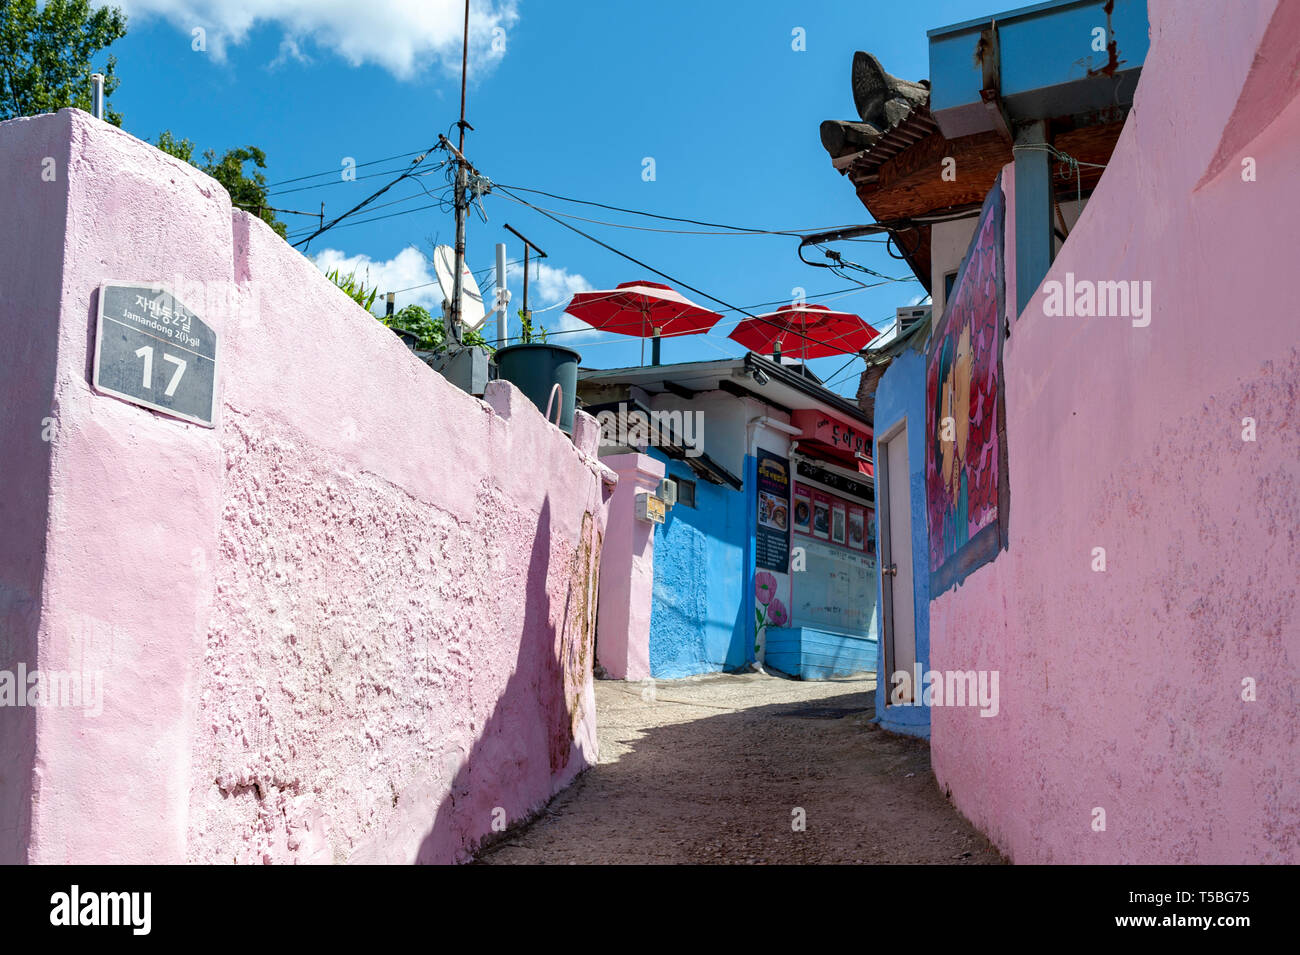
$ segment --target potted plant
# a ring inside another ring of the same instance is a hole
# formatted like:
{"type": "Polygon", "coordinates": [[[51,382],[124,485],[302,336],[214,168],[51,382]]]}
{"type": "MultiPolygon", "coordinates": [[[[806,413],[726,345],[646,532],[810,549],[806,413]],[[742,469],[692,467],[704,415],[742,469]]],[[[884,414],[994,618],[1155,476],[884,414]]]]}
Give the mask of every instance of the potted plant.
{"type": "Polygon", "coordinates": [[[514,384],[545,414],[549,409],[553,421],[558,410],[558,424],[562,431],[571,435],[576,404],[577,371],[581,355],[573,349],[548,343],[546,329],[533,327],[530,312],[521,309],[518,313],[521,329],[521,343],[498,349],[494,355],[499,377],[514,384]]]}

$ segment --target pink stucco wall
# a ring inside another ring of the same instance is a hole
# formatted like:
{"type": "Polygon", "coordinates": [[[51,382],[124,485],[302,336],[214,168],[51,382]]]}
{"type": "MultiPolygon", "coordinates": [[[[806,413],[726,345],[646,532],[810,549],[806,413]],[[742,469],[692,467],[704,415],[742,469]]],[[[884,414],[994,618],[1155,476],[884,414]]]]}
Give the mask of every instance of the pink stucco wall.
{"type": "Polygon", "coordinates": [[[601,457],[601,461],[618,475],[619,480],[611,500],[608,527],[603,553],[597,633],[597,659],[611,678],[638,681],[650,677],[649,642],[654,570],[654,525],[637,519],[635,515],[636,497],[638,493],[655,493],[665,474],[665,464],[645,454],[628,453],[601,457]]]}
{"type": "Polygon", "coordinates": [[[1000,715],[982,718],[975,709],[933,708],[932,749],[935,774],[956,805],[1017,862],[1300,862],[1300,613],[1297,602],[1299,336],[1291,286],[1300,234],[1300,117],[1294,37],[1300,34],[1300,4],[1152,1],[1152,45],[1131,115],[1100,185],[1047,278],[1150,280],[1154,306],[1150,326],[1136,329],[1127,319],[1046,317],[1041,292],[1013,325],[1004,358],[1011,501],[1009,549],[931,605],[932,667],[1001,672],[1000,715]],[[1242,441],[1243,417],[1255,419],[1258,441],[1242,441]],[[1257,181],[1242,181],[1242,158],[1255,159],[1257,181]],[[1105,547],[1106,571],[1092,570],[1094,547],[1105,547]],[[1255,703],[1241,698],[1247,676],[1258,683],[1255,703]],[[1105,831],[1093,830],[1096,808],[1105,810],[1105,831]]]}
{"type": "Polygon", "coordinates": [[[434,374],[262,223],[236,210],[216,182],[149,146],[76,110],[0,125],[0,386],[3,459],[25,481],[5,483],[0,541],[0,665],[102,671],[103,715],[65,708],[0,710],[0,860],[47,862],[398,862],[459,860],[501,820],[518,820],[565,785],[596,756],[591,675],[599,557],[613,475],[597,462],[595,421],[580,417],[571,443],[511,386],[493,383],[484,402],[465,395],[434,374]],[[222,335],[220,412],[215,430],[193,426],[93,392],[88,384],[96,290],[108,278],[167,282],[222,335]],[[40,178],[45,156],[56,160],[55,182],[40,178]],[[45,416],[58,422],[53,441],[40,440],[45,416]]]}

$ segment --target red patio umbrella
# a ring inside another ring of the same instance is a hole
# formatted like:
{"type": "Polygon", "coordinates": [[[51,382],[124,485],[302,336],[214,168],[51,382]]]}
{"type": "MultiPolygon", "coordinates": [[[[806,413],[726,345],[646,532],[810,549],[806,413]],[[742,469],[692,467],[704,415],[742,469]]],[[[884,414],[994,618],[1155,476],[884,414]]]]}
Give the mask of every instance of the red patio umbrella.
{"type": "Polygon", "coordinates": [[[729,337],[757,353],[779,352],[787,356],[804,360],[813,358],[856,353],[880,333],[856,314],[834,311],[823,305],[803,303],[783,306],[775,312],[746,319],[733,329],[729,337]]]}
{"type": "Polygon", "coordinates": [[[667,285],[646,281],[620,283],[614,290],[581,292],[575,295],[566,309],[567,313],[599,329],[636,337],[654,336],[652,363],[659,364],[659,336],[674,336],[703,333],[713,326],[723,316],[691,301],[667,285]]]}

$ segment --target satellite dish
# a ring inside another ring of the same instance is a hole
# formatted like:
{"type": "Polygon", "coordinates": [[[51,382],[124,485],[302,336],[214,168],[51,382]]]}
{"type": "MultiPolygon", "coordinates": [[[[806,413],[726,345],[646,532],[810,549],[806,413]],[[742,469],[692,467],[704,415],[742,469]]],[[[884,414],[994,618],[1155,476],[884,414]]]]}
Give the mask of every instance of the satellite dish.
{"type": "MultiPolygon", "coordinates": [[[[478,330],[483,324],[487,316],[482,299],[482,294],[467,264],[464,262],[462,272],[462,290],[460,316],[463,327],[469,330],[478,330]]],[[[437,245],[433,256],[436,276],[446,302],[450,302],[454,293],[455,253],[451,246],[437,245]]]]}

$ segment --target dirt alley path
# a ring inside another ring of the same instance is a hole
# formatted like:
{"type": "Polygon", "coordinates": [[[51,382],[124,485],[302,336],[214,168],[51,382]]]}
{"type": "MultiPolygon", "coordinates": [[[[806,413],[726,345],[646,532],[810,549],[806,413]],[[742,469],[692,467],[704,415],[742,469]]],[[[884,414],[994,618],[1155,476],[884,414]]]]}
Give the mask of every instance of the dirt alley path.
{"type": "Polygon", "coordinates": [[[996,864],[1003,861],[995,849],[949,805],[930,773],[928,744],[882,731],[872,724],[874,678],[806,683],[754,673],[656,682],[654,703],[643,700],[641,686],[609,680],[595,683],[601,761],[555,799],[537,819],[483,850],[476,861],[486,864],[667,863],[903,863],[996,864]],[[795,807],[806,812],[806,831],[792,831],[795,807]]]}

